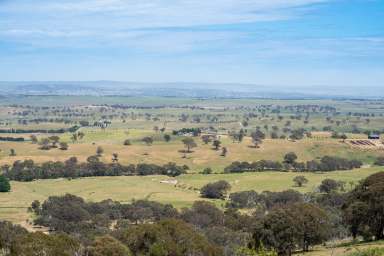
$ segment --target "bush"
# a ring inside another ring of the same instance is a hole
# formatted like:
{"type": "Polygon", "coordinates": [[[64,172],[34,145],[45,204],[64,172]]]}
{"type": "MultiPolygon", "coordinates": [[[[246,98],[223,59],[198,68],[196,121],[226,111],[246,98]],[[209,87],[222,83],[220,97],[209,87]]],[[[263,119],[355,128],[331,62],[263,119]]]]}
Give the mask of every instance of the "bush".
{"type": "Polygon", "coordinates": [[[9,181],[4,175],[0,175],[0,192],[8,192],[12,189],[11,188],[9,181]]]}
{"type": "Polygon", "coordinates": [[[378,157],[375,162],[374,164],[380,166],[384,166],[384,157],[378,157]]]}
{"type": "Polygon", "coordinates": [[[212,174],[213,170],[209,167],[208,167],[204,169],[201,174],[208,175],[208,174],[212,174]]]}
{"type": "Polygon", "coordinates": [[[226,181],[223,180],[212,183],[209,183],[202,187],[200,193],[201,191],[201,196],[205,198],[218,199],[224,199],[226,196],[226,194],[231,188],[230,184],[226,181]]]}
{"type": "Polygon", "coordinates": [[[68,143],[64,142],[60,142],[59,146],[60,144],[60,149],[63,150],[68,150],[68,146],[69,148],[68,143]]]}
{"type": "Polygon", "coordinates": [[[342,184],[338,181],[331,179],[324,179],[319,187],[320,192],[325,193],[329,193],[333,191],[335,191],[342,187],[343,184],[342,184]]]}
{"type": "Polygon", "coordinates": [[[293,179],[293,183],[294,182],[296,186],[301,187],[305,184],[309,182],[308,181],[305,176],[297,176],[293,179]]]}

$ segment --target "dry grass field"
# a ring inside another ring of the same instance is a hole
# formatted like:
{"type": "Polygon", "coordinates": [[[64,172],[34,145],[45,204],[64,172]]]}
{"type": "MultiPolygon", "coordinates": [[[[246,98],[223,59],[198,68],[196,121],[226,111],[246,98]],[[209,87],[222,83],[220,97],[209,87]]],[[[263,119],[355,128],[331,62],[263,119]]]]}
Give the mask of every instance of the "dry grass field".
{"type": "MultiPolygon", "coordinates": [[[[162,133],[156,133],[150,130],[126,129],[108,129],[104,131],[99,129],[81,129],[85,134],[83,139],[73,144],[70,140],[70,134],[61,135],[61,141],[69,142],[69,149],[64,151],[59,149],[41,150],[37,144],[33,144],[29,141],[21,142],[0,142],[0,164],[11,164],[16,160],[32,159],[36,162],[55,161],[63,161],[75,155],[80,161],[85,161],[88,156],[94,155],[99,145],[105,150],[101,159],[106,162],[111,162],[113,152],[119,154],[119,162],[123,164],[150,163],[163,164],[171,161],[181,165],[186,165],[191,168],[190,172],[197,173],[209,166],[216,172],[222,172],[224,168],[234,161],[281,160],[287,152],[295,152],[299,157],[298,161],[306,161],[320,158],[325,155],[336,156],[361,160],[367,163],[372,163],[377,156],[384,155],[384,150],[365,150],[358,147],[353,147],[348,143],[344,143],[340,140],[327,137],[317,137],[310,139],[305,139],[293,142],[285,139],[266,139],[260,148],[252,148],[251,138],[246,138],[240,143],[233,143],[231,139],[226,136],[221,136],[222,146],[227,148],[228,152],[226,157],[221,156],[221,151],[214,150],[210,144],[204,144],[199,137],[194,138],[198,146],[192,149],[192,153],[186,154],[182,153],[184,147],[180,136],[172,136],[171,142],[164,142],[162,133]],[[141,140],[145,135],[154,137],[154,143],[150,146],[145,145],[141,140]],[[122,145],[125,139],[129,139],[133,145],[126,146],[122,145]],[[16,156],[9,156],[11,148],[16,151],[16,156]]],[[[39,138],[48,137],[48,134],[38,134],[39,138]]],[[[26,134],[20,135],[28,138],[26,134]]]]}

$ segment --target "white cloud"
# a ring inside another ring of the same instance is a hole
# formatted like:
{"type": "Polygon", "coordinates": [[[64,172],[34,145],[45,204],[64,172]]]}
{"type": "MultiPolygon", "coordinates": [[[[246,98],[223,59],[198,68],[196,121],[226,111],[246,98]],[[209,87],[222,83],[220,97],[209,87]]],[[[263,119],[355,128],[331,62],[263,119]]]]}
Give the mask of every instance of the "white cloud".
{"type": "Polygon", "coordinates": [[[297,14],[295,8],[317,3],[325,2],[328,0],[175,0],[68,0],[57,0],[53,1],[35,0],[13,0],[0,5],[0,13],[5,14],[5,21],[10,20],[9,25],[14,29],[24,29],[29,26],[38,29],[50,28],[61,29],[80,29],[84,30],[93,29],[107,29],[112,30],[169,27],[183,27],[205,25],[212,25],[279,20],[291,18],[297,14]]]}

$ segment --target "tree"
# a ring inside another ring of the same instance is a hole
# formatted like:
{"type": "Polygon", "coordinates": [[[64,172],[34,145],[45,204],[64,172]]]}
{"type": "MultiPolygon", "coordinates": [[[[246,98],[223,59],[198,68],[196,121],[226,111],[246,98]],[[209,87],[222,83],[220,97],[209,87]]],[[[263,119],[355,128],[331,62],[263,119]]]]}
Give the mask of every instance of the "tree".
{"type": "Polygon", "coordinates": [[[164,136],[164,140],[167,142],[169,142],[171,140],[171,136],[169,134],[165,134],[164,136]]]}
{"type": "Polygon", "coordinates": [[[207,144],[211,142],[212,140],[210,135],[203,135],[202,134],[201,139],[205,145],[206,144],[207,144]]]}
{"type": "Polygon", "coordinates": [[[38,139],[37,139],[36,135],[31,135],[30,137],[32,144],[34,144],[38,143],[38,139]]]}
{"type": "Polygon", "coordinates": [[[361,235],[368,240],[374,238],[380,240],[384,239],[384,172],[378,172],[368,177],[359,183],[359,184],[355,189],[348,193],[347,203],[343,206],[344,220],[349,226],[350,229],[353,236],[361,235]]]}
{"type": "Polygon", "coordinates": [[[71,140],[73,144],[74,143],[78,140],[78,134],[77,133],[73,133],[71,136],[71,140]]]}
{"type": "Polygon", "coordinates": [[[50,140],[47,138],[42,138],[39,144],[40,144],[40,149],[45,150],[49,150],[51,148],[50,144],[50,140]]]}
{"type": "Polygon", "coordinates": [[[108,235],[106,235],[101,237],[97,237],[89,250],[89,256],[131,256],[132,254],[127,246],[126,246],[122,243],[116,239],[108,235]]]}
{"type": "Polygon", "coordinates": [[[148,146],[149,146],[153,144],[153,138],[151,137],[145,137],[141,140],[148,146]]]}
{"type": "Polygon", "coordinates": [[[204,228],[218,226],[222,225],[224,221],[224,215],[222,211],[216,207],[213,203],[205,201],[195,201],[191,208],[186,208],[182,210],[181,214],[181,218],[188,223],[190,223],[199,228],[204,228]]]}
{"type": "Polygon", "coordinates": [[[16,152],[15,149],[11,148],[10,151],[10,156],[16,156],[16,152]]]}
{"type": "Polygon", "coordinates": [[[296,186],[301,187],[305,184],[309,182],[308,181],[305,176],[296,176],[295,178],[294,176],[293,182],[294,182],[296,186]]]}
{"type": "Polygon", "coordinates": [[[304,129],[295,129],[297,130],[293,130],[290,135],[289,138],[292,140],[299,140],[303,139],[305,131],[304,129]]]}
{"type": "Polygon", "coordinates": [[[226,147],[223,147],[222,150],[221,156],[225,157],[227,155],[228,151],[226,147]]]}
{"type": "Polygon", "coordinates": [[[200,191],[202,197],[206,198],[219,199],[223,199],[225,198],[227,193],[231,188],[231,185],[226,181],[222,180],[213,183],[209,183],[202,187],[200,191]]]}
{"type": "Polygon", "coordinates": [[[260,144],[261,144],[263,139],[265,139],[265,134],[259,130],[255,130],[257,131],[251,133],[252,143],[253,143],[255,148],[258,148],[260,144]]]}
{"type": "Polygon", "coordinates": [[[59,148],[62,150],[68,150],[69,146],[68,147],[68,143],[64,142],[60,142],[59,144],[59,148]]]}
{"type": "Polygon", "coordinates": [[[33,256],[39,255],[56,256],[66,256],[77,255],[81,251],[80,244],[77,240],[70,236],[66,234],[56,234],[48,235],[41,232],[36,232],[34,233],[28,233],[18,238],[18,240],[12,248],[12,255],[33,256]]]}
{"type": "Polygon", "coordinates": [[[218,150],[221,144],[221,141],[217,140],[214,140],[212,146],[213,144],[214,149],[217,150],[218,150]]]}
{"type": "Polygon", "coordinates": [[[338,190],[341,186],[342,184],[339,182],[335,180],[331,179],[326,179],[324,180],[323,180],[319,187],[320,192],[325,193],[330,193],[330,192],[338,190]]]}
{"type": "Polygon", "coordinates": [[[296,248],[302,248],[303,251],[308,251],[310,246],[320,244],[326,240],[330,231],[330,226],[328,217],[325,211],[312,204],[304,203],[297,203],[282,207],[274,208],[267,214],[256,224],[253,236],[255,246],[258,248],[263,244],[269,249],[275,249],[279,255],[291,255],[296,248]]]}
{"type": "Polygon", "coordinates": [[[9,192],[11,189],[10,183],[8,179],[3,175],[0,175],[0,192],[9,192]]]}
{"type": "Polygon", "coordinates": [[[223,255],[222,251],[214,245],[209,242],[204,236],[199,234],[193,227],[181,220],[171,219],[167,219],[152,224],[130,225],[128,228],[114,232],[114,236],[124,244],[129,247],[134,255],[145,255],[158,256],[173,255],[171,256],[193,255],[216,256],[223,255]]]}
{"type": "Polygon", "coordinates": [[[124,140],[124,143],[122,143],[126,146],[127,146],[131,145],[131,141],[128,139],[124,140]]]}
{"type": "Polygon", "coordinates": [[[294,152],[291,152],[287,153],[284,157],[284,162],[288,164],[292,164],[291,165],[295,163],[298,157],[297,156],[294,152]]]}
{"type": "Polygon", "coordinates": [[[102,156],[103,152],[104,154],[104,149],[100,146],[98,146],[96,150],[97,157],[98,155],[99,157],[102,156]]]}
{"type": "Polygon", "coordinates": [[[272,139],[278,139],[279,137],[277,133],[278,132],[273,131],[273,133],[272,131],[270,135],[272,139]]]}
{"type": "Polygon", "coordinates": [[[197,147],[197,145],[194,140],[194,139],[190,137],[185,137],[187,138],[182,139],[182,143],[183,142],[185,147],[187,148],[187,152],[189,153],[191,152],[190,149],[196,147],[197,147]]]}
{"type": "Polygon", "coordinates": [[[31,208],[34,213],[38,215],[39,213],[40,215],[41,205],[40,201],[36,200],[34,200],[31,204],[31,208]]]}
{"type": "Polygon", "coordinates": [[[117,153],[113,153],[112,156],[112,161],[113,163],[117,163],[118,161],[118,154],[117,153]]]}
{"type": "Polygon", "coordinates": [[[202,174],[209,175],[207,174],[212,174],[213,170],[209,167],[205,168],[202,172],[202,174]]]}
{"type": "Polygon", "coordinates": [[[57,146],[58,141],[59,143],[60,137],[55,135],[53,136],[51,136],[48,138],[51,142],[52,143],[52,147],[54,148],[58,147],[57,146]]]}
{"type": "Polygon", "coordinates": [[[380,166],[384,166],[384,157],[378,157],[374,163],[376,165],[380,166]]]}
{"type": "Polygon", "coordinates": [[[347,138],[348,138],[346,134],[343,134],[340,136],[340,140],[341,138],[344,143],[347,138]]]}
{"type": "Polygon", "coordinates": [[[78,139],[82,140],[84,138],[85,134],[84,132],[79,131],[77,134],[78,139]]]}

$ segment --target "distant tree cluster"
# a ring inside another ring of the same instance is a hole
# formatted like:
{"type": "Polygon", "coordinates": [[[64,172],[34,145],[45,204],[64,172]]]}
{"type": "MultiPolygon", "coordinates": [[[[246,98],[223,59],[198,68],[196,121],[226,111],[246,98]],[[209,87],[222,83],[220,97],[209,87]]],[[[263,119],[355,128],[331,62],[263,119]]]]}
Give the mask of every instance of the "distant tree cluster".
{"type": "Polygon", "coordinates": [[[195,137],[199,136],[201,133],[201,129],[199,128],[183,128],[179,130],[173,130],[172,133],[174,135],[185,135],[190,134],[195,137]]]}
{"type": "Polygon", "coordinates": [[[302,194],[294,190],[288,190],[280,192],[275,192],[265,191],[261,193],[256,193],[258,192],[252,190],[250,191],[244,191],[232,193],[229,196],[229,202],[227,203],[227,207],[232,208],[240,209],[261,207],[262,209],[266,209],[268,210],[275,207],[279,207],[294,203],[299,203],[304,202],[304,198],[302,194]]]}

